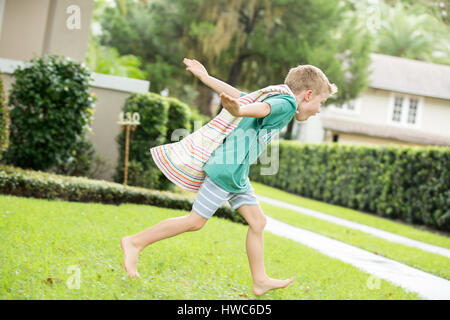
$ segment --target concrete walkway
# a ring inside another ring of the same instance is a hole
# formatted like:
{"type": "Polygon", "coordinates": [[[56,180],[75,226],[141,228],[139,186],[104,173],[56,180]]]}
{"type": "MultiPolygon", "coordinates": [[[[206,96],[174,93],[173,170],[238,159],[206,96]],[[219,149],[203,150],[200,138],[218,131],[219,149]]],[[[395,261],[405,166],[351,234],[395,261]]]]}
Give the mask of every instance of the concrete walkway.
{"type": "Polygon", "coordinates": [[[310,209],[290,204],[285,202],[259,195],[256,195],[257,199],[262,202],[292,210],[307,215],[353,229],[361,231],[375,236],[390,241],[413,247],[450,258],[450,249],[444,248],[408,238],[386,231],[344,219],[320,212],[310,209]]]}
{"type": "MultiPolygon", "coordinates": [[[[409,291],[417,292],[423,299],[442,300],[450,300],[450,281],[444,279],[395,261],[330,238],[287,224],[267,216],[267,224],[264,230],[280,236],[285,237],[317,250],[326,255],[350,264],[379,278],[400,286],[409,291]]],[[[370,290],[369,285],[370,282],[368,278],[368,290],[370,290]]],[[[372,287],[372,291],[377,289],[372,287]]]]}

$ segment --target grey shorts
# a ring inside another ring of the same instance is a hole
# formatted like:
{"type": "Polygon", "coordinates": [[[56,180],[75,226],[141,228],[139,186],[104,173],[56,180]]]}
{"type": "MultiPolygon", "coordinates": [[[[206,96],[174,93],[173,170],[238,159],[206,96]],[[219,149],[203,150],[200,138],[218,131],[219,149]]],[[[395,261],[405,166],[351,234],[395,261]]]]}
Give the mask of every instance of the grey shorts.
{"type": "Polygon", "coordinates": [[[192,208],[197,214],[207,219],[211,218],[220,206],[221,207],[228,200],[233,210],[237,210],[241,206],[245,204],[248,205],[259,205],[254,194],[254,190],[252,186],[246,191],[242,193],[232,193],[225,190],[216,184],[206,175],[204,182],[200,187],[199,191],[192,208]]]}

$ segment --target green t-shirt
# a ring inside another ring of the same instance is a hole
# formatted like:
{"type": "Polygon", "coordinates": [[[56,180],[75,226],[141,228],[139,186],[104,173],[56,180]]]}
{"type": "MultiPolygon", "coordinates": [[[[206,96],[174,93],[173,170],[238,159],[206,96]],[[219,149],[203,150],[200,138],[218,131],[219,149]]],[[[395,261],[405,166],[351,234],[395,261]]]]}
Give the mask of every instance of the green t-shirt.
{"type": "MultiPolygon", "coordinates": [[[[269,97],[263,100],[271,106],[270,114],[262,118],[244,117],[236,128],[226,137],[224,141],[211,155],[203,169],[214,182],[226,191],[234,193],[241,193],[246,191],[250,186],[248,175],[250,165],[254,163],[264,150],[265,144],[261,142],[270,140],[273,135],[279,132],[289,123],[293,116],[297,107],[297,103],[294,97],[284,94],[269,97]]],[[[246,95],[246,93],[242,93],[241,96],[246,95]]]]}

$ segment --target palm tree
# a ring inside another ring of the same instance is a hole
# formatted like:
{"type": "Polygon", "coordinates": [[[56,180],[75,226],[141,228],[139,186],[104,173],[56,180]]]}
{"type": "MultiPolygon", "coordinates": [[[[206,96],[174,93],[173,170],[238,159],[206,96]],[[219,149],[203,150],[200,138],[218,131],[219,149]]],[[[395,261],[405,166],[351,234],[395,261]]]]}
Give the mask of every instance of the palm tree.
{"type": "Polygon", "coordinates": [[[430,20],[430,16],[425,14],[417,15],[410,15],[401,2],[397,2],[393,8],[390,8],[386,5],[382,5],[381,17],[382,19],[378,33],[378,50],[385,54],[404,57],[413,59],[422,58],[425,53],[429,53],[434,46],[434,39],[426,32],[425,27],[430,20]]]}
{"type": "Polygon", "coordinates": [[[86,60],[86,64],[92,72],[114,75],[138,79],[147,79],[148,76],[146,71],[141,70],[141,58],[133,55],[125,55],[121,56],[115,47],[101,46],[93,37],[88,45],[86,60]]]}
{"type": "MultiPolygon", "coordinates": [[[[392,5],[387,5],[383,0],[371,7],[376,14],[372,14],[371,20],[374,21],[372,25],[376,43],[375,47],[377,52],[384,54],[445,64],[450,64],[450,39],[448,35],[450,34],[450,27],[445,24],[435,16],[429,13],[422,4],[409,5],[399,1],[392,5]],[[377,17],[375,22],[373,16],[377,17]]],[[[367,9],[370,5],[363,8],[367,9]]]]}

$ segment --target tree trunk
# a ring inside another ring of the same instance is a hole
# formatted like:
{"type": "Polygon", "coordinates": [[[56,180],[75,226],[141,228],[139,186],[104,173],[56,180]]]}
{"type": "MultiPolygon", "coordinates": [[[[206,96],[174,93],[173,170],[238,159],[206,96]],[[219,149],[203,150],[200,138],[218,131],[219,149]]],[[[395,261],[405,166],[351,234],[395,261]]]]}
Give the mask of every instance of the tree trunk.
{"type": "Polygon", "coordinates": [[[228,84],[232,85],[230,86],[234,86],[238,83],[238,79],[240,75],[242,68],[243,62],[246,57],[247,56],[242,55],[238,57],[238,58],[233,65],[230,71],[228,80],[228,84]]]}
{"type": "Polygon", "coordinates": [[[288,124],[286,132],[284,134],[283,138],[286,140],[292,140],[292,136],[294,121],[296,120],[292,119],[291,120],[288,124]]]}
{"type": "MultiPolygon", "coordinates": [[[[244,55],[242,55],[238,57],[238,58],[232,66],[229,75],[227,83],[230,85],[234,87],[238,83],[238,79],[242,70],[242,66],[244,59],[248,56],[244,55]]],[[[216,115],[218,115],[222,110],[222,106],[220,105],[219,107],[216,115]]]]}
{"type": "Polygon", "coordinates": [[[196,98],[195,102],[200,112],[200,113],[213,117],[213,113],[210,107],[213,97],[212,93],[214,92],[208,87],[202,84],[198,87],[198,90],[199,94],[196,98]]]}
{"type": "MultiPolygon", "coordinates": [[[[228,81],[227,83],[233,87],[237,85],[240,74],[242,70],[242,66],[245,59],[252,55],[248,51],[248,38],[251,34],[259,17],[260,12],[262,11],[263,7],[255,7],[252,21],[247,14],[246,14],[242,8],[239,11],[240,17],[239,21],[244,25],[244,31],[247,36],[245,42],[243,46],[243,50],[242,52],[232,66],[229,75],[228,81]]],[[[220,104],[217,114],[219,114],[222,110],[222,106],[220,104]]]]}

